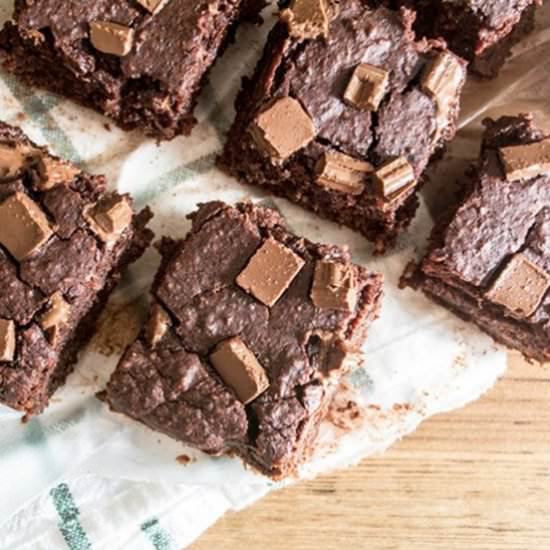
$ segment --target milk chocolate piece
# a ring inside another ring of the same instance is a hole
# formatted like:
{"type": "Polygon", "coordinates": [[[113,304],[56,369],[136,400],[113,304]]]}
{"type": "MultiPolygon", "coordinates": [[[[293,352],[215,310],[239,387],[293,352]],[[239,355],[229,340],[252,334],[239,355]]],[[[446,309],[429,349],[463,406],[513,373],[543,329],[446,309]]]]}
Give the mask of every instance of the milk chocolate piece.
{"type": "Polygon", "coordinates": [[[16,345],[15,324],[12,320],[0,319],[0,362],[11,362],[14,358],[16,345]]]}
{"type": "Polygon", "coordinates": [[[316,361],[320,366],[324,375],[329,376],[335,374],[342,374],[342,371],[346,372],[359,364],[357,351],[348,349],[345,343],[336,337],[333,333],[319,330],[315,330],[309,335],[307,345],[308,355],[316,355],[316,361]]]}
{"type": "Polygon", "coordinates": [[[299,102],[291,97],[286,97],[278,99],[256,117],[251,126],[251,132],[257,144],[269,154],[276,163],[282,163],[296,152],[309,144],[315,136],[316,132],[312,121],[299,102]]]}
{"type": "Polygon", "coordinates": [[[167,4],[168,0],[137,0],[140,5],[141,5],[151,13],[155,14],[159,13],[162,8],[167,4]]]}
{"type": "Polygon", "coordinates": [[[254,355],[239,336],[220,342],[210,357],[210,361],[224,382],[233,389],[237,397],[242,403],[247,404],[254,400],[269,387],[269,380],[265,371],[254,355]]]}
{"type": "Polygon", "coordinates": [[[48,190],[60,184],[72,182],[81,171],[79,168],[68,162],[58,159],[53,158],[48,156],[40,158],[37,165],[38,176],[36,179],[36,187],[41,190],[48,190]]]}
{"type": "Polygon", "coordinates": [[[321,186],[337,191],[358,195],[363,192],[366,183],[374,169],[372,165],[368,162],[362,161],[341,153],[333,152],[326,152],[322,158],[318,162],[316,169],[317,174],[316,181],[321,186]]]}
{"type": "Polygon", "coordinates": [[[344,100],[349,104],[362,110],[377,111],[380,104],[385,95],[389,81],[389,72],[385,69],[368,64],[362,63],[356,67],[349,82],[344,95],[344,100]]]}
{"type": "Polygon", "coordinates": [[[288,31],[291,37],[301,40],[318,38],[320,36],[328,37],[329,29],[329,19],[325,0],[293,0],[289,8],[285,10],[281,13],[281,19],[287,23],[288,31]]]}
{"type": "Polygon", "coordinates": [[[39,322],[41,327],[48,335],[51,342],[57,342],[60,331],[68,323],[70,315],[70,305],[66,302],[61,293],[57,292],[51,296],[49,305],[44,314],[40,317],[39,322]]]}
{"type": "Polygon", "coordinates": [[[449,96],[455,97],[457,92],[464,77],[464,71],[461,63],[456,56],[447,51],[441,51],[425,68],[422,76],[421,85],[422,90],[437,99],[444,99],[449,96]]]}
{"type": "Polygon", "coordinates": [[[357,287],[355,274],[352,267],[336,263],[322,260],[317,262],[310,296],[314,304],[319,308],[352,311],[355,309],[357,301],[357,287]]]}
{"type": "Polygon", "coordinates": [[[27,165],[30,151],[29,148],[7,144],[0,144],[0,179],[13,179],[17,177],[27,165]]]}
{"type": "Polygon", "coordinates": [[[385,164],[377,169],[375,173],[378,193],[385,198],[392,199],[416,183],[416,180],[413,168],[405,157],[400,157],[385,164]]]}
{"type": "Polygon", "coordinates": [[[39,206],[26,193],[18,192],[9,196],[0,206],[0,241],[18,262],[24,260],[36,251],[49,239],[53,232],[46,216],[39,206]]]}
{"type": "Polygon", "coordinates": [[[500,148],[499,153],[505,172],[507,181],[511,181],[535,178],[542,175],[550,174],[550,137],[544,140],[524,145],[520,145],[500,148]]]}
{"type": "Polygon", "coordinates": [[[128,228],[132,221],[133,214],[131,206],[127,197],[119,196],[109,196],[102,199],[97,203],[85,211],[84,215],[93,231],[105,242],[109,242],[117,240],[123,231],[128,228]]]}
{"type": "Polygon", "coordinates": [[[128,27],[116,23],[104,21],[95,21],[90,24],[90,40],[92,44],[97,50],[107,54],[110,54],[122,57],[128,54],[132,48],[134,37],[134,30],[128,27]]]}
{"type": "Polygon", "coordinates": [[[145,337],[151,348],[155,348],[165,335],[171,323],[169,315],[160,304],[156,303],[152,307],[150,315],[145,328],[145,337]]]}
{"type": "Polygon", "coordinates": [[[243,289],[251,294],[262,303],[270,307],[275,304],[292,282],[304,265],[304,260],[291,250],[270,236],[256,252],[242,272],[237,276],[236,283],[243,289]]]}
{"type": "Polygon", "coordinates": [[[491,287],[486,293],[486,297],[493,302],[504,306],[521,317],[528,318],[535,312],[543,299],[550,286],[550,274],[532,262],[523,253],[516,253],[509,261],[499,274],[491,287]]]}

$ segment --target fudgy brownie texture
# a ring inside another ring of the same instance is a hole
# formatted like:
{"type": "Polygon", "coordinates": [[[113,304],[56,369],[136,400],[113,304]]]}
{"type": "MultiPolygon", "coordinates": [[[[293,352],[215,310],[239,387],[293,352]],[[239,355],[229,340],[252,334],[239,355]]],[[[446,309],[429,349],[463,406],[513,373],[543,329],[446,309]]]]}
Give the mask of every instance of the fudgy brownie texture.
{"type": "Polygon", "coordinates": [[[467,179],[456,206],[435,226],[429,251],[419,266],[411,266],[403,278],[403,283],[420,289],[427,295],[467,320],[472,321],[500,342],[523,353],[527,358],[542,361],[550,361],[550,197],[550,139],[537,129],[530,114],[513,117],[502,117],[496,121],[486,120],[480,160],[467,179]]]}
{"type": "Polygon", "coordinates": [[[192,228],[185,240],[164,239],[159,246],[163,260],[152,289],[153,301],[150,319],[136,342],[127,349],[102,396],[112,408],[176,439],[212,454],[236,454],[265,474],[277,478],[291,474],[308,457],[338,380],[353,364],[371,322],[377,317],[382,293],[382,276],[350,262],[349,252],[342,247],[314,244],[289,232],[278,212],[249,204],[231,206],[214,202],[203,205],[191,216],[192,228]]]}
{"type": "Polygon", "coordinates": [[[408,226],[417,208],[417,193],[422,174],[432,154],[454,136],[460,95],[465,76],[465,63],[435,42],[415,42],[411,27],[415,15],[405,10],[395,12],[383,8],[371,9],[358,0],[344,0],[327,8],[322,0],[297,0],[281,13],[281,19],[270,34],[263,56],[252,79],[246,79],[236,102],[237,115],[218,165],[242,181],[262,186],[327,218],[357,230],[374,242],[378,253],[393,244],[399,232],[408,226]]]}
{"type": "Polygon", "coordinates": [[[88,175],[72,164],[48,154],[47,150],[32,143],[19,129],[0,123],[0,289],[0,402],[30,415],[39,413],[46,407],[49,398],[71,372],[80,348],[91,335],[95,320],[126,266],[137,259],[149,244],[154,235],[145,227],[152,214],[146,209],[135,216],[128,196],[105,192],[104,177],[88,175]]]}
{"type": "Polygon", "coordinates": [[[180,134],[188,134],[196,123],[193,113],[198,94],[210,69],[226,44],[235,25],[244,18],[256,15],[264,4],[263,0],[97,0],[92,2],[85,0],[42,0],[38,1],[16,0],[13,20],[8,22],[0,33],[0,49],[3,53],[4,67],[20,76],[28,83],[65,95],[99,111],[115,120],[118,125],[127,130],[138,128],[159,139],[170,139],[180,134]]]}
{"type": "Polygon", "coordinates": [[[439,37],[444,38],[452,51],[470,62],[469,69],[481,77],[492,78],[496,76],[510,53],[511,48],[534,29],[536,6],[543,4],[541,0],[390,0],[390,5],[407,6],[417,11],[418,17],[414,27],[418,35],[434,38],[439,37]]]}

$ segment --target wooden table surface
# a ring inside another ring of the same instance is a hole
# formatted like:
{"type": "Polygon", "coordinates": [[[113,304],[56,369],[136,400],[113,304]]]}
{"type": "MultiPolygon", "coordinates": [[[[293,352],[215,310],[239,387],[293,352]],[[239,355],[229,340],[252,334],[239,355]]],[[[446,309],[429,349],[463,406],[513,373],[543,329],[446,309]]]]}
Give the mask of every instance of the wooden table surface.
{"type": "Polygon", "coordinates": [[[461,410],[425,421],[417,432],[401,441],[383,456],[364,460],[358,467],[334,473],[271,494],[252,507],[238,513],[228,514],[191,546],[192,550],[248,550],[393,549],[542,550],[550,549],[550,369],[524,364],[518,357],[511,357],[508,373],[487,396],[461,410]]]}

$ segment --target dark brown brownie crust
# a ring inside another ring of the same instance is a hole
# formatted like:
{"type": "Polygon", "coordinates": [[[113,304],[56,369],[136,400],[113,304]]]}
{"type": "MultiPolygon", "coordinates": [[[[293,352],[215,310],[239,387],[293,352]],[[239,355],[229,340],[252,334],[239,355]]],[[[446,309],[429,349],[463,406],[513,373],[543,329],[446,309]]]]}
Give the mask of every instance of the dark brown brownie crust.
{"type": "Polygon", "coordinates": [[[447,112],[437,124],[438,103],[422,90],[420,82],[424,69],[442,49],[438,43],[415,42],[411,28],[414,18],[411,12],[394,12],[381,8],[372,10],[358,0],[345,0],[339,3],[340,11],[332,16],[327,39],[320,37],[303,41],[290,37],[285,22],[279,22],[270,34],[264,53],[251,80],[246,78],[236,102],[237,115],[219,162],[220,167],[242,181],[267,188],[270,192],[287,198],[327,218],[357,230],[374,242],[378,253],[393,244],[398,234],[410,224],[418,205],[417,194],[420,184],[410,186],[391,200],[378,196],[371,181],[360,194],[335,191],[316,183],[317,164],[324,155],[337,152],[378,167],[385,162],[403,156],[413,167],[415,177],[421,182],[422,174],[432,154],[454,135],[463,78],[459,79],[447,112]],[[255,116],[275,99],[288,96],[297,99],[310,117],[316,130],[316,138],[281,164],[274,163],[257,145],[249,130],[255,116]],[[381,67],[390,74],[387,93],[376,112],[359,110],[344,101],[343,94],[357,63],[367,63],[381,67]]]}
{"type": "Polygon", "coordinates": [[[432,38],[441,37],[446,40],[451,50],[470,62],[469,68],[471,72],[486,78],[495,78],[508,56],[512,47],[534,29],[536,6],[541,4],[543,0],[496,0],[492,1],[478,0],[447,1],[441,0],[391,0],[393,6],[407,6],[417,11],[418,17],[414,28],[418,35],[432,38]]]}
{"type": "Polygon", "coordinates": [[[150,14],[137,0],[75,0],[68,2],[61,0],[43,0],[32,2],[16,0],[13,20],[7,23],[0,33],[0,45],[6,69],[17,74],[26,82],[69,97],[110,117],[125,130],[140,129],[159,139],[170,139],[180,134],[189,134],[196,121],[192,115],[198,95],[209,70],[226,44],[235,25],[244,18],[256,15],[264,4],[263,0],[203,0],[196,2],[185,0],[169,0],[157,14],[150,14]],[[128,55],[118,56],[98,51],[90,42],[90,24],[96,21],[113,22],[132,29],[135,37],[128,55]]]}
{"type": "MultiPolygon", "coordinates": [[[[86,208],[103,199],[118,200],[131,204],[129,197],[105,192],[104,176],[90,176],[68,163],[63,164],[72,174],[50,189],[40,189],[37,185],[37,163],[42,159],[59,160],[31,142],[19,129],[0,123],[0,146],[25,147],[29,149],[25,168],[16,175],[7,176],[4,170],[0,179],[0,204],[19,194],[31,199],[45,215],[53,231],[48,240],[27,258],[18,260],[0,243],[0,320],[15,327],[15,347],[12,360],[0,362],[0,402],[30,415],[40,413],[47,405],[50,396],[64,381],[73,368],[78,352],[91,335],[95,321],[110,293],[119,280],[124,269],[141,255],[154,236],[145,226],[152,216],[147,209],[136,215],[116,239],[107,244],[91,229],[83,213],[86,208]],[[47,327],[44,320],[56,298],[61,298],[69,313],[53,327],[47,327]]],[[[0,221],[0,241],[12,230],[3,217],[0,221]]]]}
{"type": "Polygon", "coordinates": [[[381,276],[350,263],[349,253],[341,247],[315,244],[289,233],[281,217],[274,211],[247,204],[231,207],[221,203],[207,203],[191,216],[194,225],[184,241],[163,240],[159,247],[163,260],[152,289],[155,305],[160,303],[169,315],[171,326],[154,347],[146,331],[128,348],[111,379],[103,396],[113,410],[126,414],[161,432],[211,454],[235,453],[267,475],[277,478],[291,474],[308,456],[337,381],[349,368],[355,352],[365,338],[368,326],[377,317],[381,298],[381,276]],[[270,238],[299,255],[305,263],[291,284],[274,305],[269,307],[241,288],[235,281],[257,250],[270,238]],[[266,371],[270,387],[246,405],[238,399],[232,389],[221,380],[209,359],[217,345],[236,336],[240,337],[266,371]],[[320,259],[328,260],[353,271],[357,281],[358,299],[351,312],[314,306],[310,295],[314,269],[320,259]],[[347,360],[334,362],[343,355],[347,360]]]}
{"type": "MultiPolygon", "coordinates": [[[[516,181],[507,181],[499,156],[499,148],[539,142],[545,137],[534,124],[531,115],[521,115],[516,117],[503,117],[495,121],[487,119],[480,160],[467,179],[457,203],[434,228],[431,245],[425,259],[417,266],[411,266],[403,279],[403,284],[422,290],[425,294],[467,320],[475,323],[498,341],[523,353],[527,358],[543,362],[550,360],[550,334],[549,329],[550,295],[545,292],[533,313],[521,314],[493,300],[491,293],[509,261],[519,254],[534,266],[544,281],[550,272],[550,174],[516,181]]],[[[521,277],[509,294],[529,292],[531,283],[521,277]]]]}

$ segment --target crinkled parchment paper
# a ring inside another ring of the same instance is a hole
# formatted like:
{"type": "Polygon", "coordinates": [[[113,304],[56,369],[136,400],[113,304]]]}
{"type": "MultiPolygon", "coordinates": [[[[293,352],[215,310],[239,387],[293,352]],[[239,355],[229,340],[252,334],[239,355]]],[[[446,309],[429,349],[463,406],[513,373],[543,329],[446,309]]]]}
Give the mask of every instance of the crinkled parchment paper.
{"type": "MultiPolygon", "coordinates": [[[[22,126],[36,142],[48,144],[58,154],[71,158],[90,171],[108,174],[110,185],[133,195],[139,207],[149,204],[155,214],[153,227],[157,235],[184,236],[190,225],[184,216],[195,209],[196,203],[216,199],[231,202],[248,198],[279,208],[293,230],[313,240],[349,245],[355,261],[385,273],[386,282],[382,316],[373,326],[365,349],[366,365],[350,375],[322,429],[319,447],[312,461],[304,467],[303,476],[311,476],[329,469],[351,464],[373,453],[384,450],[431,415],[459,407],[486,392],[506,369],[506,353],[489,338],[412,291],[397,289],[397,282],[406,263],[421,252],[432,225],[432,216],[448,199],[470,159],[476,158],[483,117],[530,111],[550,130],[550,4],[540,11],[537,31],[519,46],[498,79],[490,82],[469,81],[465,95],[460,132],[443,159],[430,169],[432,183],[426,187],[418,214],[409,232],[400,239],[396,250],[382,258],[372,256],[372,248],[361,236],[323,220],[283,200],[271,198],[253,188],[242,186],[218,171],[213,164],[233,115],[232,104],[242,76],[253,68],[272,20],[273,7],[266,10],[266,22],[261,29],[245,25],[218,65],[201,98],[198,114],[200,122],[192,136],[159,145],[137,133],[128,134],[106,126],[104,117],[48,94],[29,90],[7,75],[0,74],[1,119],[22,126]]],[[[227,508],[242,507],[276,485],[243,467],[237,459],[210,458],[111,412],[93,396],[105,386],[126,339],[137,329],[140,312],[146,302],[147,290],[160,258],[152,249],[130,271],[111,301],[101,334],[83,355],[65,387],[56,393],[47,412],[23,425],[18,414],[0,406],[0,522],[20,510],[0,535],[0,546],[14,548],[43,524],[30,525],[29,510],[37,517],[40,499],[28,507],[28,502],[64,479],[75,485],[96,478],[98,487],[109,479],[149,482],[138,487],[169,487],[171,498],[189,494],[188,506],[201,490],[203,497],[217,487],[235,495],[211,517],[195,516],[194,537],[227,508]]],[[[8,18],[12,3],[1,1],[0,16],[8,18]]]]}

